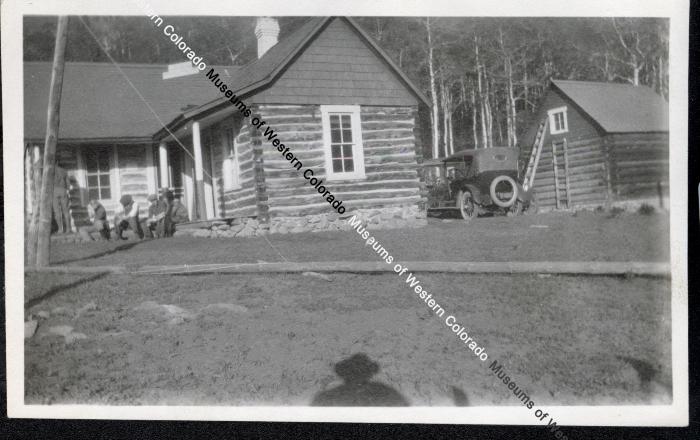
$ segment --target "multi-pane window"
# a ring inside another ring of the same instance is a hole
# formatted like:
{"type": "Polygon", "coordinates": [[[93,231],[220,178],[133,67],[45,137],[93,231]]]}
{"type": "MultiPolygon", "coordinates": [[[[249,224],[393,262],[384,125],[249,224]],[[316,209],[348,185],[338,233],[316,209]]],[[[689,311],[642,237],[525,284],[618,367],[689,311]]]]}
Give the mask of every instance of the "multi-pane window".
{"type": "Polygon", "coordinates": [[[223,150],[224,154],[222,171],[224,190],[230,190],[240,188],[240,173],[238,157],[238,147],[236,139],[236,130],[233,128],[228,128],[223,131],[223,142],[224,146],[223,150]]]}
{"type": "Polygon", "coordinates": [[[110,165],[110,153],[109,149],[99,148],[90,148],[85,150],[85,162],[87,183],[88,195],[89,199],[106,200],[111,198],[110,165]]]}
{"type": "Polygon", "coordinates": [[[345,173],[354,171],[353,152],[353,142],[351,120],[351,114],[330,114],[331,151],[332,169],[334,173],[345,173]]]}
{"type": "Polygon", "coordinates": [[[549,116],[550,120],[550,134],[558,134],[568,132],[567,109],[566,107],[559,107],[548,111],[549,116]]]}
{"type": "Polygon", "coordinates": [[[321,107],[324,139],[326,152],[326,165],[327,179],[332,180],[353,179],[364,178],[364,163],[360,119],[360,106],[341,106],[325,105],[321,107]]]}

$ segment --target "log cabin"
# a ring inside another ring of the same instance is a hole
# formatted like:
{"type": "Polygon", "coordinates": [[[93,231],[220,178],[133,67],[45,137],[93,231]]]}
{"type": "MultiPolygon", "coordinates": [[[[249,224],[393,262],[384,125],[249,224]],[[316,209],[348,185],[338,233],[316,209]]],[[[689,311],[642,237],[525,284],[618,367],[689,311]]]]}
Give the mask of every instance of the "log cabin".
{"type": "MultiPolygon", "coordinates": [[[[87,222],[86,206],[90,198],[99,198],[111,214],[122,194],[131,194],[143,208],[147,196],[169,187],[186,205],[191,219],[204,225],[225,224],[228,236],[345,229],[345,222],[300,174],[269,145],[263,142],[262,135],[204,74],[187,62],[168,66],[70,62],[66,64],[57,155],[58,164],[67,169],[71,180],[71,211],[75,228],[87,222]]],[[[253,116],[266,121],[295,155],[343,201],[348,213],[356,214],[378,229],[426,224],[425,201],[418,172],[417,109],[428,100],[356,21],[345,17],[314,17],[278,42],[279,26],[275,18],[258,17],[255,28],[259,57],[245,66],[219,66],[214,68],[224,82],[251,110],[253,116]]],[[[32,210],[45,128],[46,101],[50,79],[50,63],[24,62],[26,213],[32,210]]]]}
{"type": "Polygon", "coordinates": [[[616,83],[560,80],[553,80],[541,101],[532,124],[522,139],[520,161],[526,164],[533,149],[538,130],[544,130],[542,150],[533,185],[539,207],[547,209],[560,209],[591,206],[604,206],[647,203],[663,207],[668,196],[669,174],[669,154],[668,105],[665,99],[647,87],[616,83]]]}

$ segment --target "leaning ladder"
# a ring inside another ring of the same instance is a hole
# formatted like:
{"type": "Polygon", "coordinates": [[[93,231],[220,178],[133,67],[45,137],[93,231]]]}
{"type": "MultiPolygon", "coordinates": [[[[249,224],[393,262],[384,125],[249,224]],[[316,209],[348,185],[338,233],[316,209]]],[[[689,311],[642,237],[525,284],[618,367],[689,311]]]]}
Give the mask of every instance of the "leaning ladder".
{"type": "Polygon", "coordinates": [[[537,167],[539,163],[541,153],[544,143],[545,134],[548,124],[548,118],[544,118],[539,124],[527,166],[525,170],[523,184],[523,189],[527,190],[533,187],[537,167]]]}
{"type": "Polygon", "coordinates": [[[571,208],[570,184],[569,169],[567,145],[567,141],[565,137],[562,141],[556,142],[552,142],[552,161],[554,176],[555,196],[557,209],[561,209],[563,200],[566,204],[566,208],[571,208]],[[560,165],[558,162],[558,155],[561,151],[563,158],[563,169],[565,183],[563,189],[560,180],[560,165]],[[564,196],[561,195],[563,191],[564,196]]]}

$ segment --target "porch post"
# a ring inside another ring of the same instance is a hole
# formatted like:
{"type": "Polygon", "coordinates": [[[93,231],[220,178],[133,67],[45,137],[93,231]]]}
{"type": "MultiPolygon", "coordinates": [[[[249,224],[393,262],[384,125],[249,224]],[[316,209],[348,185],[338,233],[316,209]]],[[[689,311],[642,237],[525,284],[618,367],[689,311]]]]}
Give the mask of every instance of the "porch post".
{"type": "Polygon", "coordinates": [[[195,168],[195,181],[196,203],[196,211],[200,220],[206,220],[205,194],[203,176],[203,165],[201,141],[200,130],[200,126],[199,122],[195,121],[192,126],[192,133],[195,168]]]}
{"type": "Polygon", "coordinates": [[[163,140],[159,145],[159,160],[160,182],[160,188],[169,188],[170,185],[169,180],[168,154],[167,143],[163,140]]]}

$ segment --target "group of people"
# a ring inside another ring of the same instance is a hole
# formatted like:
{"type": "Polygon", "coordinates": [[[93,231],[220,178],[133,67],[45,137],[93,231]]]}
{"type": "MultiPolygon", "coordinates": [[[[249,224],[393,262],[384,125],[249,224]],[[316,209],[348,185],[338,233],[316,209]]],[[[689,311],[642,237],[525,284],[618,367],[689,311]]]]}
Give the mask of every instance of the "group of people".
{"type": "MultiPolygon", "coordinates": [[[[173,193],[168,190],[163,193],[160,198],[155,193],[148,197],[149,205],[146,218],[141,218],[139,205],[130,194],[121,197],[119,205],[114,215],[113,224],[116,239],[125,240],[123,233],[130,229],[141,239],[146,238],[159,238],[172,236],[175,231],[176,224],[189,221],[189,217],[185,206],[181,204],[179,199],[174,197],[173,193]]],[[[89,202],[89,212],[92,225],[83,227],[78,230],[85,239],[92,240],[91,232],[99,232],[102,238],[106,240],[110,239],[110,225],[107,218],[107,212],[98,199],[94,199],[89,202]]]]}

